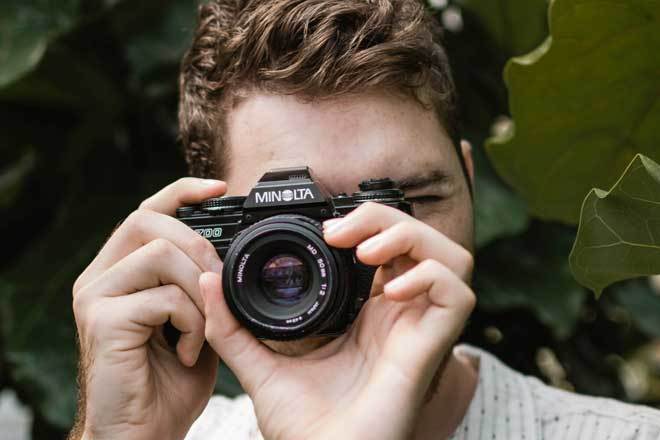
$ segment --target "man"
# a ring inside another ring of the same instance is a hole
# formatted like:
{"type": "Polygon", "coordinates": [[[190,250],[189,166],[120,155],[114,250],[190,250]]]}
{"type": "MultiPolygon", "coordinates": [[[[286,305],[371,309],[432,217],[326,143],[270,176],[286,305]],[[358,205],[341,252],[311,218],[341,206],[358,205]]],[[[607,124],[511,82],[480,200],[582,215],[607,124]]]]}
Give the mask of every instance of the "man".
{"type": "Polygon", "coordinates": [[[416,0],[219,0],[202,6],[194,42],[181,67],[180,133],[192,174],[210,179],[185,178],[175,182],[148,199],[122,223],[74,285],[74,309],[80,337],[81,359],[79,419],[71,438],[100,439],[334,439],[495,439],[660,438],[660,417],[655,410],[557,391],[511,370],[486,353],[471,347],[453,347],[476,301],[469,284],[472,269],[473,231],[471,188],[474,173],[469,145],[457,136],[455,90],[435,25],[416,0]],[[262,343],[236,321],[225,304],[220,277],[223,265],[212,245],[172,216],[177,207],[220,195],[246,195],[263,173],[273,168],[307,165],[331,193],[354,192],[360,180],[388,176],[398,181],[408,197],[414,198],[414,217],[383,205],[366,203],[342,219],[323,224],[325,242],[339,248],[357,247],[357,257],[365,263],[379,266],[368,300],[349,332],[336,338],[262,343]],[[234,400],[212,397],[219,355],[236,374],[247,394],[234,400]],[[168,320],[182,333],[174,351],[170,350],[160,329],[168,320]]]}

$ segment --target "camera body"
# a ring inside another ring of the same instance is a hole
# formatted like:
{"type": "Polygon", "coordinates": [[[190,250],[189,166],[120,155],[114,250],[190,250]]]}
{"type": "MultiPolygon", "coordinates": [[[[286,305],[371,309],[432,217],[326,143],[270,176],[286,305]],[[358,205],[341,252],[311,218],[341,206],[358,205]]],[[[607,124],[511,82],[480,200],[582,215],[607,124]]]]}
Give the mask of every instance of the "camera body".
{"type": "Polygon", "coordinates": [[[308,167],[274,169],[266,173],[246,197],[227,196],[205,200],[201,204],[181,207],[176,212],[176,217],[212,243],[223,262],[223,287],[226,303],[238,321],[260,339],[283,340],[298,339],[312,335],[336,335],[344,332],[355,319],[369,295],[376,267],[365,265],[356,258],[355,250],[330,247],[323,239],[322,222],[328,219],[342,217],[365,202],[370,201],[388,205],[412,215],[412,206],[390,178],[362,181],[359,191],[350,196],[346,194],[330,195],[314,177],[308,167]]]}

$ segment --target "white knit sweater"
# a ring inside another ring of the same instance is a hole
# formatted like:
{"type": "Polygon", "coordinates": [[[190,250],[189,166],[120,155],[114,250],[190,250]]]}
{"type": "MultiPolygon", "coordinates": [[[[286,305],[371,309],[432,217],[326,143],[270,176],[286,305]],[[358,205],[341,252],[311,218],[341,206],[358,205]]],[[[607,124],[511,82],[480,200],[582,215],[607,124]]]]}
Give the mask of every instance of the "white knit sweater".
{"type": "MultiPolygon", "coordinates": [[[[450,439],[455,440],[575,440],[579,439],[628,440],[660,440],[660,411],[648,407],[626,404],[610,399],[583,396],[547,386],[535,378],[523,375],[509,368],[491,354],[473,347],[463,345],[455,348],[473,360],[479,371],[479,382],[472,401],[462,422],[450,439]]],[[[207,407],[189,431],[186,440],[262,440],[251,401],[245,394],[234,399],[216,396],[211,399],[207,407]]]]}

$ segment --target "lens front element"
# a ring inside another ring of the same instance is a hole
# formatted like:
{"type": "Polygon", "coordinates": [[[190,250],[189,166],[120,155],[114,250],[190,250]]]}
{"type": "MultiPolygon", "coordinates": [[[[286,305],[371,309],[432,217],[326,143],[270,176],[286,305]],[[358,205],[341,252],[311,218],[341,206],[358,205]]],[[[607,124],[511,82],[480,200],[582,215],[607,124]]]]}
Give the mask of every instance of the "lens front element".
{"type": "Polygon", "coordinates": [[[303,261],[294,255],[288,254],[278,254],[268,260],[261,270],[261,286],[264,293],[268,299],[274,304],[287,306],[295,304],[302,300],[309,286],[309,269],[303,261]]]}

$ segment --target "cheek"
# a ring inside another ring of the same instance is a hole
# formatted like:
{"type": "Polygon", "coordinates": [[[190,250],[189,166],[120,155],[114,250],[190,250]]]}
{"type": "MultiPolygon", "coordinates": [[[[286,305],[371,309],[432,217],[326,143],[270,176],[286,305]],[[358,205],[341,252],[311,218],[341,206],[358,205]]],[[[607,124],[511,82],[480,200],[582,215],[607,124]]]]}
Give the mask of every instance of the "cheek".
{"type": "Polygon", "coordinates": [[[467,201],[462,207],[460,214],[457,217],[457,224],[453,226],[453,234],[452,238],[473,254],[475,253],[474,244],[474,223],[472,203],[471,201],[467,201]]]}
{"type": "Polygon", "coordinates": [[[416,218],[431,226],[442,233],[455,242],[474,254],[474,227],[472,205],[471,201],[469,200],[453,201],[449,205],[449,201],[440,202],[437,206],[429,207],[416,211],[416,218]]]}

